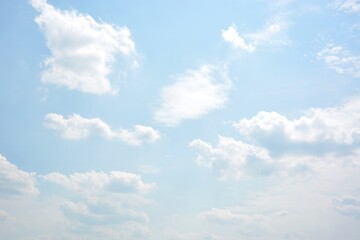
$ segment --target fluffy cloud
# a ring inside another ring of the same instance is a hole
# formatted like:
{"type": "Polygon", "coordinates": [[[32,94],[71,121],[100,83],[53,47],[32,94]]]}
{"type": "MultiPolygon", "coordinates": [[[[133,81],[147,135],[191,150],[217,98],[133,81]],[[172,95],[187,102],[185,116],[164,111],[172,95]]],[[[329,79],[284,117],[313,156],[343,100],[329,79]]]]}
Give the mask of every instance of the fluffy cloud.
{"type": "Polygon", "coordinates": [[[356,78],[360,78],[360,57],[352,55],[351,53],[342,47],[329,44],[329,45],[318,53],[317,56],[318,59],[324,61],[327,66],[331,69],[335,71],[340,74],[348,74],[356,78]]]}
{"type": "Polygon", "coordinates": [[[225,41],[231,43],[233,47],[248,51],[249,52],[253,52],[258,46],[263,45],[285,45],[289,42],[287,38],[283,32],[286,28],[286,24],[281,21],[276,21],[274,20],[267,25],[262,30],[257,32],[244,34],[243,36],[240,35],[235,24],[233,24],[226,29],[222,31],[222,36],[225,41]]]}
{"type": "Polygon", "coordinates": [[[360,220],[360,199],[350,196],[342,196],[344,197],[334,199],[333,202],[334,208],[339,212],[345,215],[351,216],[355,218],[360,220]]]}
{"type": "Polygon", "coordinates": [[[192,141],[189,145],[191,148],[195,149],[199,152],[196,160],[199,165],[212,169],[217,176],[221,179],[225,179],[229,177],[237,179],[247,176],[263,176],[270,175],[276,168],[276,167],[271,157],[265,149],[226,137],[219,136],[218,143],[216,147],[211,146],[210,144],[198,139],[192,141]]]}
{"type": "Polygon", "coordinates": [[[98,118],[92,118],[90,119],[84,118],[77,114],[74,114],[67,119],[66,119],[60,114],[51,113],[46,115],[45,120],[45,126],[51,129],[58,131],[63,138],[70,139],[80,139],[89,137],[92,134],[98,134],[108,139],[117,138],[131,145],[140,145],[145,142],[151,143],[157,141],[160,137],[159,132],[150,127],[141,125],[135,125],[134,129],[132,130],[121,129],[117,130],[113,130],[104,122],[98,118]]]}
{"type": "Polygon", "coordinates": [[[197,70],[189,70],[183,75],[177,78],[175,83],[165,87],[161,91],[161,104],[159,109],[155,112],[154,116],[155,120],[170,126],[174,126],[187,119],[196,119],[216,109],[222,108],[227,100],[227,94],[231,84],[231,80],[228,78],[226,70],[218,66],[210,65],[203,65],[197,70]]]}
{"type": "Polygon", "coordinates": [[[72,191],[80,194],[81,193],[86,195],[91,194],[102,191],[116,193],[130,193],[143,192],[152,189],[154,186],[154,184],[146,184],[141,180],[141,176],[131,173],[117,171],[113,171],[109,173],[100,172],[96,172],[92,171],[92,172],[79,173],[75,173],[69,176],[59,173],[51,173],[44,176],[45,180],[58,184],[72,191]]]}
{"type": "Polygon", "coordinates": [[[337,8],[346,12],[360,13],[360,1],[358,0],[344,0],[346,1],[340,0],[342,1],[337,1],[337,5],[336,3],[337,8]]]}
{"type": "Polygon", "coordinates": [[[229,42],[236,48],[238,48],[251,52],[255,50],[255,47],[251,44],[246,44],[244,38],[240,36],[235,24],[232,24],[228,29],[224,30],[222,30],[222,35],[223,39],[227,42],[229,42]]]}
{"type": "Polygon", "coordinates": [[[304,116],[291,120],[281,114],[274,112],[260,112],[255,116],[249,119],[243,118],[234,125],[239,132],[251,138],[263,143],[279,142],[307,143],[311,144],[318,143],[329,143],[350,145],[357,141],[360,135],[360,98],[354,98],[337,107],[327,108],[314,108],[309,110],[304,116]]]}
{"type": "Polygon", "coordinates": [[[23,171],[19,169],[13,164],[7,161],[5,157],[0,154],[0,195],[8,195],[31,194],[36,194],[39,192],[36,186],[36,179],[35,173],[30,173],[23,171]]]}
{"type": "Polygon", "coordinates": [[[135,45],[131,37],[130,30],[126,27],[118,27],[105,23],[95,21],[91,16],[79,13],[75,10],[69,11],[64,11],[57,9],[51,5],[45,0],[32,0],[30,4],[40,13],[35,20],[43,32],[46,38],[47,46],[51,52],[51,56],[44,61],[46,68],[42,73],[41,78],[42,82],[64,86],[70,89],[76,89],[85,92],[98,94],[111,93],[117,91],[112,87],[108,77],[112,69],[112,65],[115,60],[115,55],[118,53],[128,56],[135,54],[135,45]]]}

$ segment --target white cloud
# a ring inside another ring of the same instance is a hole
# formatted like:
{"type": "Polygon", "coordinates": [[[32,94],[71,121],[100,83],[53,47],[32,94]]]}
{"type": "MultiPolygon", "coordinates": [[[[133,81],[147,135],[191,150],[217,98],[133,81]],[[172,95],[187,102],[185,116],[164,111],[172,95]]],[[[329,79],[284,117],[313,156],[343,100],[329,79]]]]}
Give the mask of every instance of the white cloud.
{"type": "Polygon", "coordinates": [[[30,194],[37,194],[39,191],[36,186],[36,178],[35,173],[30,173],[23,171],[19,169],[13,164],[7,161],[5,157],[0,154],[0,195],[5,195],[5,196],[9,195],[30,194]]]}
{"type": "Polygon", "coordinates": [[[330,43],[327,47],[322,50],[316,55],[319,60],[323,60],[328,67],[333,70],[340,74],[348,74],[356,78],[360,78],[360,56],[357,56],[353,55],[348,51],[341,46],[335,46],[331,44],[330,43]]]}
{"type": "Polygon", "coordinates": [[[46,115],[45,120],[45,126],[48,128],[53,129],[59,132],[62,137],[68,139],[80,139],[89,137],[92,134],[98,134],[108,139],[116,138],[121,140],[131,145],[140,145],[145,142],[151,143],[157,141],[160,137],[159,132],[152,128],[147,126],[139,125],[135,125],[133,130],[121,129],[116,130],[112,130],[105,122],[98,118],[84,118],[77,114],[74,114],[67,119],[66,119],[60,114],[51,113],[46,115]]]}
{"type": "Polygon", "coordinates": [[[232,83],[230,79],[228,78],[226,70],[218,66],[210,65],[203,65],[197,70],[189,70],[183,75],[177,78],[175,83],[165,87],[161,91],[161,104],[159,109],[155,112],[154,116],[155,120],[170,126],[174,126],[187,119],[196,119],[216,109],[222,108],[227,100],[227,93],[232,83]]]}
{"type": "Polygon", "coordinates": [[[187,233],[180,233],[174,230],[168,230],[164,232],[165,239],[174,240],[218,240],[223,239],[225,238],[221,238],[213,234],[207,232],[187,233]]]}
{"type": "Polygon", "coordinates": [[[337,1],[336,6],[337,8],[346,12],[359,13],[360,13],[360,1],[358,0],[344,0],[346,1],[340,0],[342,1],[337,1]]]}
{"type": "Polygon", "coordinates": [[[54,172],[46,175],[44,177],[45,180],[55,183],[72,191],[79,194],[90,195],[97,192],[126,193],[145,192],[152,189],[156,185],[152,184],[148,184],[143,182],[140,175],[135,174],[126,172],[114,171],[108,173],[91,171],[92,172],[79,173],[75,173],[69,176],[59,173],[54,172]]]}
{"type": "Polygon", "coordinates": [[[112,87],[108,77],[112,70],[112,64],[114,63],[116,54],[121,53],[126,56],[130,56],[135,54],[135,45],[131,37],[130,30],[126,27],[118,27],[105,23],[95,21],[91,16],[80,13],[74,10],[68,11],[64,11],[57,9],[51,5],[45,0],[32,0],[31,4],[41,14],[34,19],[43,32],[46,38],[47,46],[51,52],[51,56],[44,61],[46,68],[42,73],[41,78],[42,82],[64,86],[70,89],[76,89],[85,92],[98,94],[113,93],[117,91],[112,87]]]}
{"type": "Polygon", "coordinates": [[[196,160],[199,165],[212,169],[217,176],[221,179],[225,179],[229,177],[239,179],[243,177],[255,175],[255,176],[264,175],[262,176],[270,175],[276,168],[272,159],[265,149],[226,137],[219,136],[217,147],[213,147],[209,144],[199,139],[193,140],[189,145],[190,147],[195,149],[199,152],[196,160]]]}
{"type": "Polygon", "coordinates": [[[266,218],[267,217],[261,214],[255,214],[251,215],[247,214],[240,214],[227,209],[212,208],[211,210],[201,213],[200,216],[204,220],[216,223],[225,224],[251,224],[258,223],[265,220],[266,218]]]}
{"type": "Polygon", "coordinates": [[[245,118],[234,124],[234,125],[239,132],[251,138],[263,143],[279,142],[283,143],[287,142],[300,143],[319,143],[352,144],[358,140],[360,136],[360,98],[354,98],[337,107],[327,108],[315,108],[311,109],[304,115],[298,118],[291,120],[281,114],[274,112],[260,112],[255,116],[249,119],[245,118]]]}
{"type": "Polygon", "coordinates": [[[246,44],[244,38],[240,36],[240,35],[235,24],[232,25],[227,28],[229,29],[223,30],[222,31],[222,36],[225,41],[229,42],[236,48],[240,48],[247,51],[251,52],[255,50],[255,47],[251,44],[246,44]]]}
{"type": "Polygon", "coordinates": [[[339,198],[335,198],[333,201],[334,208],[339,212],[345,215],[354,217],[355,218],[360,220],[360,198],[356,198],[351,196],[343,196],[339,198]]]}
{"type": "Polygon", "coordinates": [[[67,200],[61,207],[62,211],[66,217],[72,220],[85,225],[97,225],[122,224],[128,222],[132,222],[145,223],[149,221],[148,217],[145,213],[136,211],[129,209],[122,209],[116,206],[113,206],[99,202],[95,203],[74,203],[67,200]]]}
{"type": "Polygon", "coordinates": [[[288,45],[289,41],[284,31],[287,27],[285,22],[278,19],[274,19],[267,24],[263,30],[256,32],[243,34],[243,36],[240,35],[235,24],[233,24],[226,29],[227,30],[222,30],[222,36],[225,41],[231,43],[235,48],[239,48],[245,50],[249,52],[253,52],[258,46],[265,45],[288,45]]]}

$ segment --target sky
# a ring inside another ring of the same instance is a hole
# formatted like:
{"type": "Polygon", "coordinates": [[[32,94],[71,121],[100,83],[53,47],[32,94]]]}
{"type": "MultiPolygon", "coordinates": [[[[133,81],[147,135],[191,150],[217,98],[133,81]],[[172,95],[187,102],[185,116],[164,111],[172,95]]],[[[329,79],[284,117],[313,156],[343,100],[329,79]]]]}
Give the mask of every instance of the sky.
{"type": "Polygon", "coordinates": [[[59,0],[2,0],[0,7],[0,238],[6,240],[96,240],[135,239],[173,240],[359,240],[360,234],[360,0],[221,0],[175,1],[105,0],[101,1],[59,0]]]}

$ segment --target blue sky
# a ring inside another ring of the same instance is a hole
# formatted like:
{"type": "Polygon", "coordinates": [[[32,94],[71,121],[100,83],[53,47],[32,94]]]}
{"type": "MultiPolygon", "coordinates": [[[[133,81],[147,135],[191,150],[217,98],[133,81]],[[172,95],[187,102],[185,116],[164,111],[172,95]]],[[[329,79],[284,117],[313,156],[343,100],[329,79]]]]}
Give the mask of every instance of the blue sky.
{"type": "Polygon", "coordinates": [[[0,2],[0,211],[0,239],[130,239],[183,240],[303,240],[338,239],[357,240],[360,236],[360,41],[360,4],[359,0],[301,1],[293,0],[217,1],[143,1],[16,0],[0,2]]]}

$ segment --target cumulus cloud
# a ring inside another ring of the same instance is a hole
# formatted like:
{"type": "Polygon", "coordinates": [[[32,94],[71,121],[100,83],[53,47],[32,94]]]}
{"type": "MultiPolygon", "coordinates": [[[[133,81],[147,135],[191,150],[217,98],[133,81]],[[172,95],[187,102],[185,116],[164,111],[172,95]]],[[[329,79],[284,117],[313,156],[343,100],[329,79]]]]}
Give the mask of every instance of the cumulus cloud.
{"type": "Polygon", "coordinates": [[[148,184],[143,182],[140,175],[135,174],[126,172],[114,171],[108,173],[91,171],[92,172],[76,173],[67,176],[63,174],[54,172],[43,176],[44,179],[50,182],[56,183],[65,188],[76,193],[91,194],[102,191],[104,192],[121,193],[130,193],[143,192],[147,191],[151,189],[156,185],[152,184],[148,184]]]}
{"type": "Polygon", "coordinates": [[[194,140],[188,145],[192,148],[198,151],[198,155],[196,161],[198,165],[212,169],[217,176],[221,179],[232,178],[239,179],[248,176],[266,176],[271,174],[275,171],[276,167],[272,159],[269,154],[265,149],[226,137],[219,136],[217,147],[214,147],[210,144],[199,139],[194,140]]]}
{"type": "Polygon", "coordinates": [[[227,93],[232,84],[230,79],[228,78],[226,70],[218,66],[212,65],[202,65],[198,70],[189,70],[184,74],[178,77],[174,83],[161,89],[161,103],[159,108],[154,115],[155,120],[170,126],[174,126],[187,119],[196,119],[216,109],[222,108],[225,104],[227,100],[227,93]]]}
{"type": "Polygon", "coordinates": [[[339,198],[335,198],[333,201],[333,205],[336,211],[337,211],[345,215],[353,217],[360,220],[360,198],[356,198],[351,196],[343,196],[339,198]]]}
{"type": "Polygon", "coordinates": [[[0,195],[4,195],[6,196],[10,195],[31,194],[37,194],[39,191],[36,186],[36,178],[35,173],[30,173],[23,171],[19,169],[13,164],[8,161],[5,157],[0,154],[0,195]]]}
{"type": "Polygon", "coordinates": [[[244,38],[241,36],[240,35],[235,24],[230,25],[227,30],[222,30],[222,35],[223,39],[227,42],[229,42],[236,48],[238,48],[251,52],[255,50],[255,47],[251,44],[246,44],[244,38]]]}
{"type": "Polygon", "coordinates": [[[131,145],[140,145],[146,142],[151,143],[157,141],[160,137],[159,132],[152,128],[147,126],[139,125],[135,125],[133,130],[122,129],[114,130],[99,118],[84,118],[77,114],[74,114],[67,119],[59,114],[51,113],[46,115],[45,120],[45,127],[58,131],[63,138],[75,140],[89,137],[92,134],[98,134],[108,139],[116,138],[121,140],[131,145]]]}
{"type": "Polygon", "coordinates": [[[135,44],[132,39],[130,30],[126,26],[120,27],[115,26],[102,22],[98,22],[88,15],[80,13],[74,10],[69,11],[65,11],[57,9],[51,5],[45,0],[32,0],[31,4],[40,14],[34,19],[44,34],[46,39],[47,46],[51,52],[51,56],[47,58],[44,62],[46,69],[42,72],[41,77],[42,82],[64,86],[84,92],[97,94],[112,93],[117,91],[112,87],[108,77],[112,70],[112,66],[115,60],[116,54],[120,53],[126,56],[133,56],[135,53],[135,44]]]}
{"type": "Polygon", "coordinates": [[[295,119],[288,119],[287,117],[275,112],[260,112],[255,116],[249,119],[245,118],[234,124],[235,128],[241,133],[251,138],[264,143],[273,141],[314,144],[315,143],[329,143],[350,145],[357,141],[360,135],[360,98],[354,98],[337,107],[325,108],[314,108],[309,110],[306,114],[295,119]]]}
{"type": "Polygon", "coordinates": [[[357,56],[353,55],[348,51],[341,46],[337,46],[330,44],[329,45],[318,53],[317,54],[317,58],[320,60],[324,61],[327,66],[331,69],[335,71],[340,74],[347,74],[352,76],[356,78],[360,78],[360,56],[357,56]]]}
{"type": "Polygon", "coordinates": [[[336,4],[336,7],[340,10],[347,12],[354,13],[360,13],[360,1],[358,0],[348,0],[342,1],[344,0],[338,0],[336,4]]]}
{"type": "Polygon", "coordinates": [[[263,45],[285,45],[289,43],[287,36],[283,33],[286,28],[285,22],[277,20],[274,20],[265,26],[265,28],[257,32],[243,34],[242,37],[239,33],[235,24],[233,24],[226,29],[222,31],[222,36],[225,41],[231,43],[233,47],[242,49],[249,52],[253,52],[258,46],[263,45]]]}

